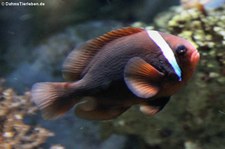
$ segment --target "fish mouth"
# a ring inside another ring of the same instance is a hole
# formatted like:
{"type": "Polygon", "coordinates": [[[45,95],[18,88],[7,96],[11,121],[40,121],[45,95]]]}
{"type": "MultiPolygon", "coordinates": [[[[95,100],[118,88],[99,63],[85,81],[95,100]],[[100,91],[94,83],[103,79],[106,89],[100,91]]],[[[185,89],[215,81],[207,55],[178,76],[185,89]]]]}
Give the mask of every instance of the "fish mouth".
{"type": "Polygon", "coordinates": [[[195,64],[195,66],[198,62],[200,58],[200,55],[198,51],[196,50],[192,53],[191,58],[191,62],[195,64]]]}

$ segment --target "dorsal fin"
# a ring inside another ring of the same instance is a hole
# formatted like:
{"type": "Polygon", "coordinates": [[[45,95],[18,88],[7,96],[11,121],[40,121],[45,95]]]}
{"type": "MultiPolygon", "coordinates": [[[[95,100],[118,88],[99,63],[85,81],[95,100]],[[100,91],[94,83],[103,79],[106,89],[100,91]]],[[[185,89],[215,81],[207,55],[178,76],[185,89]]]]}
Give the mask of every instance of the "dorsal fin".
{"type": "Polygon", "coordinates": [[[95,55],[95,54],[101,50],[103,46],[104,46],[108,43],[114,40],[122,37],[131,35],[145,30],[143,28],[127,27],[125,28],[124,28],[113,30],[105,34],[94,39],[90,40],[85,44],[79,48],[72,51],[66,59],[63,65],[63,75],[66,80],[71,81],[75,81],[81,79],[80,76],[85,67],[88,65],[91,60],[95,55]]]}

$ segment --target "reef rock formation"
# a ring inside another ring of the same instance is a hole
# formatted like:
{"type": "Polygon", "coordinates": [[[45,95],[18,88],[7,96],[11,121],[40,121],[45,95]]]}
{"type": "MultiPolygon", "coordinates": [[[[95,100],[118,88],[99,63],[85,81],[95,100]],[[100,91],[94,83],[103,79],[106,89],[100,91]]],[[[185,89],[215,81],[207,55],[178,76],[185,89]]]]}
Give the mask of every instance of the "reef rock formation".
{"type": "Polygon", "coordinates": [[[169,16],[161,18],[167,20],[161,20],[158,16],[155,23],[157,27],[163,30],[183,37],[193,42],[199,50],[201,54],[201,60],[197,71],[191,82],[177,94],[173,96],[171,100],[162,112],[153,117],[146,116],[139,112],[137,107],[132,109],[124,114],[114,121],[103,123],[104,137],[113,132],[121,134],[131,135],[144,140],[148,145],[152,147],[172,149],[176,148],[195,149],[210,149],[214,148],[221,149],[225,148],[225,124],[224,126],[225,118],[225,46],[225,6],[214,10],[207,11],[207,15],[203,14],[201,11],[194,9],[185,10],[180,7],[171,9],[169,16]],[[167,23],[161,23],[170,21],[167,23]]]}

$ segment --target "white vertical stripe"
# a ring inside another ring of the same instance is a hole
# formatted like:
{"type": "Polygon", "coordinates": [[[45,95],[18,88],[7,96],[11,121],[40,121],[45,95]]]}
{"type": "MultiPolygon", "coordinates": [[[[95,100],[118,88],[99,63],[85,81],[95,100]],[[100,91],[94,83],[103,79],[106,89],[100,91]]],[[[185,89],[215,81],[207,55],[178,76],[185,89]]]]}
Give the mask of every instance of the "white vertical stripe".
{"type": "Polygon", "coordinates": [[[168,61],[171,65],[173,69],[179,78],[179,82],[180,81],[182,80],[181,75],[181,70],[179,66],[178,65],[173,52],[172,50],[163,38],[159,33],[158,31],[146,30],[148,34],[148,35],[156,44],[162,51],[163,54],[168,61]]]}

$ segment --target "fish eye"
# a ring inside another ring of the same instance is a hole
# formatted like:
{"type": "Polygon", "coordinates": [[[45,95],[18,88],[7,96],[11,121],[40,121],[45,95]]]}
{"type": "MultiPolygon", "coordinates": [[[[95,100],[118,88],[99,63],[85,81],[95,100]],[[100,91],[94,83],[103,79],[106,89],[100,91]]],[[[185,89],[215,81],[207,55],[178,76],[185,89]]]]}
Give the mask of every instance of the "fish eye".
{"type": "Polygon", "coordinates": [[[187,48],[183,45],[181,45],[177,47],[176,52],[178,55],[183,55],[187,52],[187,48]]]}

